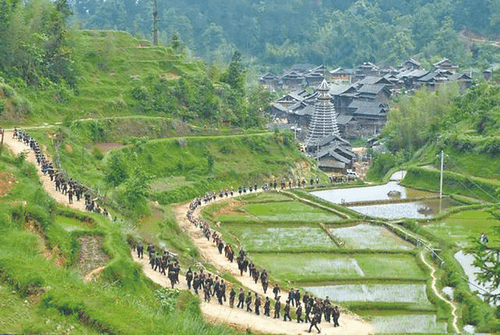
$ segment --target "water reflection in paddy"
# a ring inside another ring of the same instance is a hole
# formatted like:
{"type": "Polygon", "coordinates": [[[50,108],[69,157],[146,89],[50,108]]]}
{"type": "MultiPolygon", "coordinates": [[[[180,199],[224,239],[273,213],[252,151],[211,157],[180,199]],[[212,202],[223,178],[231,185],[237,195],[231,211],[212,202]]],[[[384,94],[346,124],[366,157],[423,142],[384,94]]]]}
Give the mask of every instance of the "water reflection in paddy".
{"type": "Polygon", "coordinates": [[[429,199],[429,200],[401,203],[384,204],[380,205],[358,206],[349,207],[353,210],[366,215],[381,218],[392,219],[405,218],[422,219],[434,217],[438,213],[446,210],[453,206],[459,205],[459,203],[451,199],[442,199],[440,204],[440,199],[429,199]],[[426,207],[425,211],[421,210],[426,207]]]}
{"type": "Polygon", "coordinates": [[[349,284],[345,285],[313,286],[303,288],[324,300],[327,296],[334,302],[354,301],[377,302],[401,302],[425,304],[430,304],[427,298],[425,284],[349,284]]]}
{"type": "Polygon", "coordinates": [[[388,193],[391,191],[396,191],[400,193],[400,199],[430,197],[437,196],[434,193],[417,190],[409,188],[399,185],[397,181],[391,181],[387,183],[388,184],[366,187],[361,187],[341,189],[336,189],[312,192],[312,194],[328,201],[338,204],[345,202],[378,201],[376,200],[389,200],[394,198],[389,197],[388,193]]]}

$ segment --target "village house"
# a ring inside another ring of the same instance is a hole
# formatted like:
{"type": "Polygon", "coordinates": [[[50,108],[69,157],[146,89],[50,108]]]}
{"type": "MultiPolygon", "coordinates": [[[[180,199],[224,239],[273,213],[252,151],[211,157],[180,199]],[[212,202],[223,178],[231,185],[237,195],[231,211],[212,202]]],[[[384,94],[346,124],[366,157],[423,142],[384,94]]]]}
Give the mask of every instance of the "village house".
{"type": "Polygon", "coordinates": [[[344,69],[340,67],[334,70],[330,71],[329,70],[330,80],[331,82],[351,83],[351,79],[354,74],[354,70],[350,69],[344,69]]]}
{"type": "Polygon", "coordinates": [[[268,89],[274,91],[280,88],[280,82],[277,76],[273,74],[268,72],[259,79],[259,84],[268,89]]]}
{"type": "Polygon", "coordinates": [[[434,71],[442,70],[446,70],[452,73],[456,73],[457,72],[459,67],[458,64],[453,63],[447,59],[446,58],[434,64],[433,63],[434,69],[434,71]]]}
{"type": "MultiPolygon", "coordinates": [[[[355,71],[338,68],[329,72],[330,83],[324,81],[325,69],[323,65],[317,67],[299,64],[293,66],[294,71],[288,72],[282,77],[283,85],[289,92],[272,104],[269,112],[275,117],[304,130],[300,135],[301,139],[309,131],[314,119],[314,113],[320,100],[321,90],[328,89],[328,94],[331,106],[336,116],[336,122],[339,136],[348,139],[359,137],[372,137],[377,135],[386,123],[389,109],[388,101],[395,94],[401,94],[404,87],[404,92],[412,92],[420,87],[425,86],[434,91],[440,84],[454,80],[460,83],[461,88],[467,88],[473,84],[470,75],[453,72],[458,66],[445,59],[435,64],[436,69],[432,71],[425,70],[417,60],[410,58],[397,69],[390,67],[382,68],[370,62],[363,63],[355,71]],[[306,85],[315,88],[315,93],[304,89],[306,85]],[[321,86],[316,85],[321,79],[321,86]]],[[[280,78],[270,74],[265,74],[261,79],[261,83],[270,85],[280,78]]]]}
{"type": "Polygon", "coordinates": [[[315,87],[319,86],[324,79],[324,75],[322,73],[314,72],[310,72],[305,75],[305,79],[308,87],[315,87]]]}
{"type": "Polygon", "coordinates": [[[304,82],[305,78],[300,74],[294,71],[291,71],[283,76],[282,79],[282,87],[285,89],[291,90],[295,90],[300,89],[304,87],[304,82]]]}

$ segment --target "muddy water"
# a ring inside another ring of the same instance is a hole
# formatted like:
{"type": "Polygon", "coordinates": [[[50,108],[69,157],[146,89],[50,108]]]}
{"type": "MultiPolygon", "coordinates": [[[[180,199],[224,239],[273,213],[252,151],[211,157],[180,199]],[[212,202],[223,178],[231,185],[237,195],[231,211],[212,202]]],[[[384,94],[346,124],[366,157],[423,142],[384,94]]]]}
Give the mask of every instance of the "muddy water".
{"type": "Polygon", "coordinates": [[[394,191],[399,192],[400,196],[398,198],[403,199],[414,198],[433,197],[437,195],[434,193],[407,188],[403,186],[399,185],[397,181],[391,181],[387,183],[388,184],[366,187],[362,187],[342,189],[327,190],[314,192],[312,194],[332,203],[341,204],[345,202],[377,201],[382,200],[390,200],[395,198],[388,195],[390,191],[394,191]]]}
{"type": "Polygon", "coordinates": [[[430,304],[427,297],[425,284],[349,284],[347,285],[313,286],[303,288],[324,300],[327,296],[334,302],[354,301],[375,302],[400,302],[424,304],[430,304]]]}
{"type": "Polygon", "coordinates": [[[451,207],[459,205],[459,203],[451,199],[431,199],[414,202],[398,203],[376,205],[361,206],[349,207],[353,210],[366,215],[381,218],[390,219],[407,218],[420,219],[431,218],[439,213],[448,209],[451,207]]]}

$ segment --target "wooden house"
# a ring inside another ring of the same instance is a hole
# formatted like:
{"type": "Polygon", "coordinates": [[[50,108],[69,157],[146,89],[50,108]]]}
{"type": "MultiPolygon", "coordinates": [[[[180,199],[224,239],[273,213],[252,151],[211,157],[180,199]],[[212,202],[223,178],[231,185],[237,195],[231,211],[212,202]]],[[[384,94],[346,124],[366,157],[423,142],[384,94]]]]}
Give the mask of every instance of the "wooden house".
{"type": "Polygon", "coordinates": [[[259,79],[259,83],[266,88],[267,88],[274,91],[275,90],[279,89],[279,80],[277,76],[273,74],[268,72],[260,78],[259,79]]]}
{"type": "Polygon", "coordinates": [[[282,80],[283,88],[290,90],[295,90],[300,89],[304,87],[304,77],[300,74],[294,71],[291,71],[282,77],[282,80]]]}
{"type": "Polygon", "coordinates": [[[451,61],[445,58],[445,59],[433,64],[434,68],[434,71],[441,70],[447,70],[453,73],[455,73],[458,71],[459,65],[451,62],[451,61]]]}
{"type": "Polygon", "coordinates": [[[344,69],[340,67],[334,70],[330,71],[329,70],[330,79],[331,81],[351,83],[351,79],[354,74],[354,70],[350,69],[344,69]]]}

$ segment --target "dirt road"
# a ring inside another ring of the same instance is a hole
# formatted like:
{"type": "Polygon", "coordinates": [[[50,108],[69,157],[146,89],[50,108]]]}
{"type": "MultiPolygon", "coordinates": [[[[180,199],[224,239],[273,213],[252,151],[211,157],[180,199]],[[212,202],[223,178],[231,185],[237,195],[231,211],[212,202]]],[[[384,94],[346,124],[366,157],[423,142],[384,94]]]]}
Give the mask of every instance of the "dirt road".
{"type": "MultiPolygon", "coordinates": [[[[207,320],[213,323],[221,323],[245,331],[250,328],[253,332],[272,334],[286,334],[295,335],[308,333],[309,324],[298,324],[294,321],[288,322],[247,312],[236,308],[231,308],[227,305],[220,305],[213,298],[211,303],[201,302],[201,309],[207,320]]],[[[222,255],[218,251],[213,243],[205,238],[199,229],[195,227],[187,220],[186,215],[188,208],[188,203],[174,206],[175,214],[180,225],[188,234],[199,248],[203,258],[210,262],[220,271],[230,273],[240,281],[245,287],[263,296],[263,291],[260,284],[255,284],[247,274],[240,276],[236,263],[231,263],[222,255]]],[[[40,168],[36,163],[35,154],[24,143],[12,138],[12,132],[6,131],[4,142],[15,155],[27,152],[27,161],[35,165],[45,190],[59,203],[84,212],[84,201],[69,204],[68,197],[55,190],[54,183],[50,181],[49,176],[43,175],[40,168]]],[[[343,313],[339,321],[340,327],[334,328],[332,324],[323,322],[320,326],[323,334],[361,335],[374,333],[373,327],[357,316],[343,313]]],[[[154,282],[164,287],[169,287],[169,281],[165,276],[151,269],[146,258],[139,260],[133,252],[132,255],[133,259],[142,266],[144,273],[154,282]]],[[[105,267],[100,267],[87,275],[85,279],[89,281],[105,267]]],[[[186,281],[182,277],[177,288],[182,289],[187,289],[186,281]]],[[[200,207],[194,215],[199,215],[200,207]]]]}
{"type": "Polygon", "coordinates": [[[16,139],[12,138],[12,131],[6,131],[4,138],[4,144],[6,144],[13,153],[17,156],[24,152],[26,153],[26,160],[36,166],[38,175],[39,175],[45,189],[57,202],[64,205],[81,211],[85,211],[85,207],[83,198],[80,202],[77,202],[75,197],[73,204],[69,204],[69,201],[67,196],[55,190],[54,183],[50,179],[49,175],[44,175],[41,170],[41,166],[37,165],[35,155],[33,151],[28,146],[21,142],[16,139]]]}

